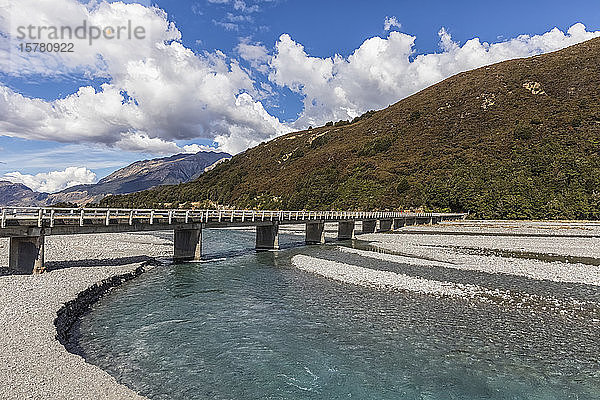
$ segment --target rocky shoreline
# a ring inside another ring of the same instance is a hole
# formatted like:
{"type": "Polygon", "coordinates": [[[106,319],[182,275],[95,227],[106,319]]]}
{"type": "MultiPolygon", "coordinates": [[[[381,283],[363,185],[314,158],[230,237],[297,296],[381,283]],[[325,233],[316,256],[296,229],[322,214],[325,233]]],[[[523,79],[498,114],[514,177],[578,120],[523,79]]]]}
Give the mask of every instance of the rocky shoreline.
{"type": "Polygon", "coordinates": [[[58,310],[56,319],[54,321],[57,333],[56,338],[70,353],[78,354],[75,350],[76,344],[73,337],[72,329],[74,325],[85,313],[89,311],[91,306],[112,289],[117,287],[128,281],[137,277],[154,267],[158,263],[150,262],[146,262],[141,265],[130,272],[112,276],[99,282],[94,284],[78,294],[76,298],[67,302],[58,310]]]}

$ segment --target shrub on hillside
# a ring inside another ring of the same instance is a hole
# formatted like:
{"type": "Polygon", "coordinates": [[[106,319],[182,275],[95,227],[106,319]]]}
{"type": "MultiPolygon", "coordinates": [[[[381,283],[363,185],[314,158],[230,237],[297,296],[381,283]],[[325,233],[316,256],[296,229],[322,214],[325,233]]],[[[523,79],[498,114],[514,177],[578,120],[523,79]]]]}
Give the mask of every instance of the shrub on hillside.
{"type": "Polygon", "coordinates": [[[518,123],[514,130],[514,137],[517,139],[524,140],[528,140],[532,138],[533,134],[533,129],[530,125],[522,123],[518,123]]]}
{"type": "Polygon", "coordinates": [[[312,149],[316,149],[326,144],[329,140],[330,139],[326,136],[328,135],[321,135],[313,140],[310,145],[312,149]]]}
{"type": "Polygon", "coordinates": [[[373,116],[373,115],[377,112],[373,110],[369,110],[360,116],[354,118],[351,123],[355,123],[369,118],[373,116]]]}
{"type": "Polygon", "coordinates": [[[408,119],[408,121],[412,123],[417,121],[421,118],[421,114],[420,111],[413,111],[410,115],[408,119]]]}
{"type": "Polygon", "coordinates": [[[358,155],[367,157],[371,156],[388,151],[394,142],[394,138],[390,136],[385,136],[381,137],[378,137],[373,140],[369,142],[359,151],[358,155]]]}

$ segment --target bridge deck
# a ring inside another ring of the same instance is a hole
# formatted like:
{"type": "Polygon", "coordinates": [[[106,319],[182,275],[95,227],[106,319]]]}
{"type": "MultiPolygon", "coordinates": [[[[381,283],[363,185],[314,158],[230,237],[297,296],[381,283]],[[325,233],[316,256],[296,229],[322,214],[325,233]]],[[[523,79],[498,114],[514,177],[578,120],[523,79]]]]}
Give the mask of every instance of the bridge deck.
{"type": "Polygon", "coordinates": [[[154,209],[99,209],[35,208],[5,207],[0,210],[0,237],[23,236],[36,235],[42,227],[45,235],[55,235],[118,232],[151,231],[176,229],[188,225],[202,224],[207,228],[239,226],[257,226],[274,224],[297,224],[311,222],[325,222],[379,220],[388,220],[402,218],[430,219],[435,218],[457,219],[462,218],[463,214],[418,213],[400,212],[360,212],[338,211],[284,211],[240,210],[186,210],[174,209],[170,210],[154,209]]]}
{"type": "Polygon", "coordinates": [[[174,260],[199,260],[202,254],[202,228],[211,228],[245,226],[256,226],[256,250],[278,249],[278,226],[285,224],[306,224],[306,244],[317,244],[325,242],[324,228],[325,222],[338,222],[338,240],[354,239],[355,222],[363,221],[362,232],[374,232],[379,224],[379,231],[387,231],[396,229],[402,226],[423,223],[437,223],[444,220],[463,219],[465,214],[416,213],[404,212],[306,211],[221,210],[107,209],[36,208],[6,207],[0,209],[0,237],[10,237],[10,246],[9,267],[15,271],[27,273],[44,271],[44,237],[50,235],[60,235],[174,230],[174,260]]]}

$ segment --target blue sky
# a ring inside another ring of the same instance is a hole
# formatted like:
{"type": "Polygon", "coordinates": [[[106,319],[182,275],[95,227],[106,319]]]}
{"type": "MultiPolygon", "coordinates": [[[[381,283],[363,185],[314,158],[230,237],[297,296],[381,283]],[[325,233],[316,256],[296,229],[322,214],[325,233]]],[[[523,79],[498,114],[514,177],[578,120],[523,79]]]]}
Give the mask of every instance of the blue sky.
{"type": "MultiPolygon", "coordinates": [[[[167,21],[172,22],[181,35],[177,41],[204,60],[222,52],[228,65],[239,63],[243,70],[238,77],[221,71],[211,73],[235,82],[222,87],[233,90],[228,99],[192,98],[183,105],[197,101],[202,109],[226,102],[232,108],[222,115],[212,111],[172,129],[152,130],[155,126],[185,119],[178,115],[164,116],[164,105],[158,110],[143,110],[147,115],[160,114],[163,120],[157,121],[147,117],[133,128],[108,127],[106,140],[99,134],[91,138],[80,138],[60,117],[49,126],[10,121],[19,108],[0,115],[0,159],[0,177],[7,173],[17,171],[23,174],[35,174],[61,170],[69,166],[86,168],[94,172],[97,179],[135,160],[168,154],[170,149],[192,144],[217,146],[237,151],[266,139],[311,123],[321,123],[328,119],[350,117],[369,108],[380,108],[451,74],[480,64],[469,64],[448,68],[413,87],[394,74],[379,83],[366,76],[353,77],[349,71],[367,67],[368,55],[353,64],[348,58],[369,39],[378,37],[383,40],[376,46],[390,46],[378,55],[389,57],[393,49],[402,49],[408,35],[416,38],[406,61],[406,68],[417,68],[418,64],[409,65],[416,56],[455,51],[441,48],[439,31],[443,28],[459,48],[474,37],[489,43],[505,42],[523,35],[543,35],[556,27],[565,33],[576,23],[584,24],[587,32],[577,37],[588,38],[588,32],[600,31],[600,1],[508,1],[498,2],[466,1],[393,1],[189,0],[158,0],[151,4],[165,11],[167,21]],[[383,85],[397,85],[395,91],[382,93],[383,103],[370,102],[369,97],[355,101],[327,100],[336,87],[344,89],[347,96],[358,93],[348,82],[362,82],[366,82],[362,90],[366,92],[383,85]],[[346,60],[339,72],[322,81],[311,81],[309,76],[332,68],[328,59],[337,54],[346,60]],[[252,60],[241,53],[240,42],[266,53],[260,60],[252,60]],[[235,116],[243,99],[251,110],[259,110],[255,116],[247,117],[248,109],[235,116]],[[147,143],[150,138],[165,141],[145,148],[138,143],[147,143]],[[384,21],[392,16],[398,22],[384,30],[384,21]],[[390,35],[393,31],[407,34],[393,40],[390,35]],[[320,87],[335,81],[328,92],[320,87]],[[62,137],[58,125],[67,127],[62,137]],[[137,135],[132,140],[124,140],[128,134],[137,135]],[[295,64],[306,66],[304,70],[295,69],[295,64]],[[307,99],[312,99],[313,108],[307,106],[307,99]],[[127,129],[127,133],[119,133],[118,129],[127,129]],[[282,39],[283,34],[289,35],[289,40],[282,39]],[[300,46],[304,51],[294,53],[300,46]]],[[[0,71],[0,84],[10,90],[10,95],[19,95],[43,101],[48,110],[56,110],[54,102],[76,93],[80,87],[91,86],[98,92],[109,91],[102,84],[129,89],[130,79],[119,78],[109,68],[107,73],[88,72],[84,64],[59,75],[41,70],[33,73],[16,73],[8,67],[0,71]]],[[[568,39],[547,39],[544,46],[529,43],[527,49],[513,50],[514,56],[525,56],[559,48],[573,42],[568,39]]],[[[480,61],[481,65],[496,61],[498,57],[489,50],[490,56],[480,61]]],[[[16,7],[26,8],[26,0],[8,0],[16,7]]],[[[174,86],[172,78],[164,83],[167,93],[174,86]]],[[[93,96],[91,107],[100,107],[93,96]]],[[[177,98],[178,88],[173,88],[173,98],[177,98]]],[[[103,114],[103,123],[112,118],[103,114]]],[[[181,98],[193,95],[182,92],[181,98]]],[[[73,2],[77,0],[55,0],[61,2],[73,2]]],[[[39,12],[34,6],[30,13],[39,12]]],[[[149,2],[138,2],[148,7],[149,2]]],[[[146,99],[140,94],[140,103],[146,99]]],[[[85,101],[78,96],[75,101],[85,101]]]]}

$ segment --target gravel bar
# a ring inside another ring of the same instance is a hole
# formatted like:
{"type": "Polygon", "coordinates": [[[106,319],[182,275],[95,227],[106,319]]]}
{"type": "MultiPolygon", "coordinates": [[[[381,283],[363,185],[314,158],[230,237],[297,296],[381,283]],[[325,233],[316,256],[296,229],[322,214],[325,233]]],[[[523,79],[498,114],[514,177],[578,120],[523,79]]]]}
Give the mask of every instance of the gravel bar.
{"type": "Polygon", "coordinates": [[[600,237],[600,222],[596,221],[487,221],[467,220],[465,221],[459,221],[447,222],[435,225],[415,225],[402,228],[402,233],[419,232],[430,232],[438,234],[448,234],[452,235],[471,234],[483,234],[497,236],[508,236],[512,235],[519,236],[545,237],[549,236],[584,237],[600,237]]]}
{"type": "Polygon", "coordinates": [[[485,290],[474,285],[459,284],[418,278],[392,272],[378,270],[302,255],[297,255],[292,258],[293,265],[298,269],[334,280],[351,284],[379,289],[410,291],[437,296],[462,297],[471,297],[483,293],[485,290]]]}

